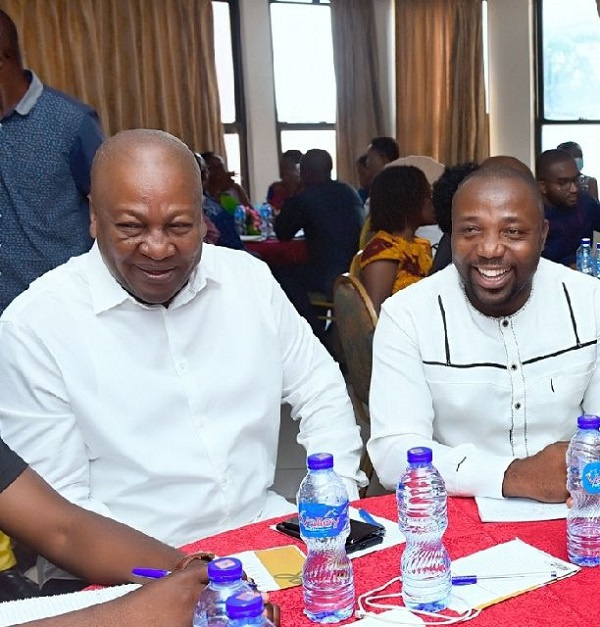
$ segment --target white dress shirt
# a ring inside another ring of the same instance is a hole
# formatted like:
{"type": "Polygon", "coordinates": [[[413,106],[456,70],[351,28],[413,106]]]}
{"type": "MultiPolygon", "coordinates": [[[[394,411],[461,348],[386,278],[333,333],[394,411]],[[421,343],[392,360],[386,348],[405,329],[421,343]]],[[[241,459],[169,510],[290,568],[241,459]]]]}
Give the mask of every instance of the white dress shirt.
{"type": "Polygon", "coordinates": [[[600,384],[598,341],[600,333],[600,281],[543,259],[534,277],[532,294],[523,308],[507,318],[486,317],[468,302],[457,271],[453,265],[393,295],[384,303],[375,333],[373,367],[370,398],[371,437],[367,448],[383,486],[394,487],[406,464],[406,451],[413,446],[432,446],[434,453],[433,461],[443,476],[450,494],[501,497],[504,472],[514,459],[533,455],[552,442],[569,440],[576,427],[576,417],[582,413],[600,413],[600,384]]]}
{"type": "Polygon", "coordinates": [[[340,370],[283,294],[264,263],[243,252],[204,245],[201,263],[169,307],[143,305],[130,296],[109,273],[95,244],[91,251],[44,275],[10,305],[0,322],[0,427],[3,438],[63,495],[73,502],[126,523],[174,546],[263,518],[290,512],[295,508],[271,490],[276,464],[281,402],[290,403],[292,418],[300,420],[299,442],[310,452],[331,451],[337,472],[344,478],[352,499],[357,497],[357,484],[367,483],[359,467],[361,440],[340,370]]]}

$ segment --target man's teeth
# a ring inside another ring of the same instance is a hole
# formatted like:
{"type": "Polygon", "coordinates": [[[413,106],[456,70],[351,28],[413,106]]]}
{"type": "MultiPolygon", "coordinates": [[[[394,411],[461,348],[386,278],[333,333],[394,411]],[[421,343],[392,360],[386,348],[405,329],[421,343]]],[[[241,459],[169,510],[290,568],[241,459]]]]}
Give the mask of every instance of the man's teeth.
{"type": "Polygon", "coordinates": [[[496,278],[506,274],[509,270],[505,268],[487,269],[482,268],[478,268],[478,270],[484,277],[489,278],[496,278]]]}

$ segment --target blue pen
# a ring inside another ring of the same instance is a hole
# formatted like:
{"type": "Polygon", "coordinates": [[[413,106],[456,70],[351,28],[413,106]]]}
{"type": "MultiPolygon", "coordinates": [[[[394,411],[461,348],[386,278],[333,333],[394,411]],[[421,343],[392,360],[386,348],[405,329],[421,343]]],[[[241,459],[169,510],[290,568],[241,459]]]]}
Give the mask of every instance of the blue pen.
{"type": "Polygon", "coordinates": [[[169,575],[171,571],[159,569],[149,568],[132,568],[132,574],[136,576],[148,578],[159,579],[169,575]]]}
{"type": "Polygon", "coordinates": [[[373,518],[373,517],[367,510],[360,508],[358,510],[359,515],[364,521],[377,527],[381,529],[385,528],[383,525],[373,518]]]}
{"type": "Polygon", "coordinates": [[[543,575],[548,576],[552,579],[558,578],[557,572],[553,570],[554,571],[533,572],[496,575],[484,575],[480,576],[474,575],[463,575],[451,576],[452,585],[458,586],[477,584],[480,580],[500,579],[504,579],[543,575]]]}

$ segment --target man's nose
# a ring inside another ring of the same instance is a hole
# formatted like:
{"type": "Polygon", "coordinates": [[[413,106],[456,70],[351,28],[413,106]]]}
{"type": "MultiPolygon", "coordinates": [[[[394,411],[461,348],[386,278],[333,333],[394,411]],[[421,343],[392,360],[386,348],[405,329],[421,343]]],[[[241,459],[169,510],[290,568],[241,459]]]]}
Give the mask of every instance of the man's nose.
{"type": "Polygon", "coordinates": [[[500,235],[501,234],[492,233],[488,234],[483,234],[479,241],[478,252],[479,256],[486,258],[493,258],[502,256],[504,252],[504,243],[500,235]]]}
{"type": "Polygon", "coordinates": [[[148,233],[144,239],[140,246],[140,251],[145,255],[155,260],[160,260],[168,257],[173,254],[174,247],[168,235],[161,230],[156,230],[148,233]]]}

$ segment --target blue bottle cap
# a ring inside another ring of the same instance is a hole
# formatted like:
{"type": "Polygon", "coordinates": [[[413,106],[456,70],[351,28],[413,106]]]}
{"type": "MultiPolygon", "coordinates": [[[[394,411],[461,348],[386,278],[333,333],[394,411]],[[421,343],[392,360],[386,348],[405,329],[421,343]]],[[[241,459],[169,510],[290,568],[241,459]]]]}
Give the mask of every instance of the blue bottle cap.
{"type": "Polygon", "coordinates": [[[333,455],[329,453],[317,453],[308,456],[307,461],[307,465],[308,469],[312,470],[316,470],[333,468],[333,455]]]}
{"type": "Polygon", "coordinates": [[[582,238],[581,240],[581,244],[588,244],[588,246],[591,242],[591,239],[589,238],[582,238]]]}
{"type": "Polygon", "coordinates": [[[262,597],[259,593],[252,591],[242,591],[230,597],[226,601],[226,614],[229,619],[251,618],[260,616],[264,610],[264,606],[262,597]]]}
{"type": "Polygon", "coordinates": [[[432,459],[432,449],[425,447],[415,447],[407,450],[407,459],[409,464],[416,463],[431,463],[432,459]]]}
{"type": "Polygon", "coordinates": [[[221,582],[235,581],[241,579],[242,575],[242,564],[239,559],[231,557],[226,557],[222,558],[216,559],[208,563],[208,577],[210,581],[221,582]]]}
{"type": "Polygon", "coordinates": [[[584,429],[597,430],[600,426],[600,417],[593,415],[589,415],[585,414],[577,417],[577,427],[580,429],[584,429]]]}

